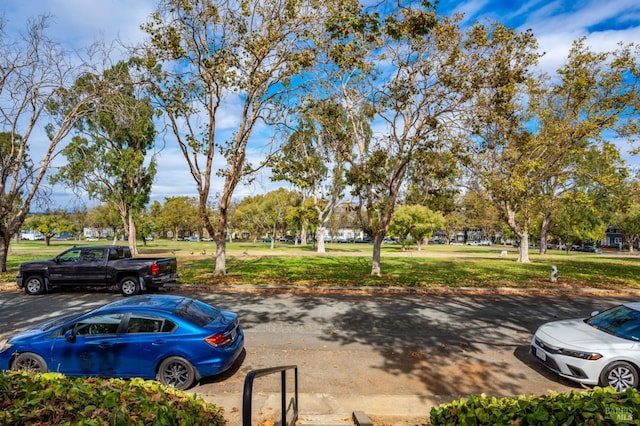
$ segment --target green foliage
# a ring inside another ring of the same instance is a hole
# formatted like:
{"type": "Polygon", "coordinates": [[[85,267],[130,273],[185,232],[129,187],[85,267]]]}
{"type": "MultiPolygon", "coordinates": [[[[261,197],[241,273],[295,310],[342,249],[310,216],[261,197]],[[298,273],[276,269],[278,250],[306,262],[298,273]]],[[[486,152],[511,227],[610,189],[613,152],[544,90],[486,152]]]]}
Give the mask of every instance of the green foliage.
{"type": "Polygon", "coordinates": [[[637,389],[629,389],[623,393],[617,393],[613,388],[597,388],[583,392],[572,391],[568,393],[537,396],[520,396],[516,398],[502,398],[488,397],[484,394],[479,397],[473,395],[466,399],[457,400],[431,409],[430,418],[432,425],[530,425],[605,425],[637,422],[640,418],[640,394],[637,389]]]}
{"type": "Polygon", "coordinates": [[[156,217],[156,226],[162,228],[172,230],[174,239],[182,233],[187,233],[200,232],[202,226],[202,222],[199,217],[198,210],[198,203],[196,199],[192,197],[182,196],[170,197],[166,198],[165,203],[163,207],[156,217]]]}
{"type": "Polygon", "coordinates": [[[66,377],[58,373],[49,373],[35,374],[24,372],[5,372],[0,375],[0,424],[79,425],[110,425],[114,426],[135,425],[194,425],[198,424],[217,425],[225,424],[222,410],[194,395],[164,386],[157,382],[138,379],[125,380],[119,379],[82,378],[66,377]]]}
{"type": "Polygon", "coordinates": [[[418,243],[419,248],[421,245],[421,241],[432,236],[434,231],[442,228],[444,221],[443,216],[438,212],[434,212],[426,207],[418,205],[404,205],[396,208],[389,228],[391,235],[399,236],[404,247],[406,239],[409,237],[418,243]]]}
{"type": "Polygon", "coordinates": [[[25,220],[23,227],[26,229],[33,229],[43,234],[46,241],[49,241],[51,238],[64,232],[68,232],[75,233],[79,231],[78,226],[73,222],[71,217],[66,212],[62,211],[50,212],[49,211],[42,214],[36,214],[28,216],[25,220]]]}
{"type": "MultiPolygon", "coordinates": [[[[85,191],[90,198],[95,198],[113,205],[120,215],[126,233],[130,235],[136,231],[128,226],[135,224],[132,220],[144,207],[148,201],[152,183],[157,170],[155,156],[153,152],[155,138],[157,134],[153,120],[155,112],[147,96],[136,91],[137,84],[132,77],[127,63],[120,62],[103,73],[104,84],[111,87],[110,93],[97,99],[92,106],[92,111],[76,122],[75,128],[86,137],[74,136],[69,144],[62,151],[67,159],[67,164],[62,167],[49,179],[54,183],[58,182],[63,183],[77,190],[85,191]]],[[[87,75],[75,82],[77,86],[85,90],[87,75]]]]}

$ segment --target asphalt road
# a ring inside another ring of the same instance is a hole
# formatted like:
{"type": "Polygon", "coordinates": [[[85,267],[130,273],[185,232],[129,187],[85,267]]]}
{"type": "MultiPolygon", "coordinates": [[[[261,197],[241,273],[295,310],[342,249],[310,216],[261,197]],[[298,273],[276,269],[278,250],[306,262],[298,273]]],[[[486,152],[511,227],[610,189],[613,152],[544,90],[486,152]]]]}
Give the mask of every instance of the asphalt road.
{"type": "MultiPolygon", "coordinates": [[[[205,379],[192,390],[198,394],[212,396],[241,395],[246,373],[256,369],[285,365],[298,365],[300,393],[349,397],[355,395],[414,395],[446,401],[472,394],[510,396],[582,389],[579,385],[557,377],[533,360],[528,353],[528,345],[534,331],[542,323],[557,319],[588,316],[593,310],[601,310],[633,298],[629,295],[599,294],[488,294],[484,292],[457,294],[401,292],[378,293],[324,291],[320,292],[232,289],[211,291],[189,291],[185,293],[239,314],[245,332],[247,354],[242,364],[229,374],[205,379]]],[[[17,329],[24,328],[56,315],[75,310],[84,310],[120,298],[115,292],[60,291],[40,296],[28,296],[17,290],[0,291],[0,335],[5,337],[17,329]]],[[[256,392],[277,392],[280,382],[274,378],[256,382],[256,392]]]]}

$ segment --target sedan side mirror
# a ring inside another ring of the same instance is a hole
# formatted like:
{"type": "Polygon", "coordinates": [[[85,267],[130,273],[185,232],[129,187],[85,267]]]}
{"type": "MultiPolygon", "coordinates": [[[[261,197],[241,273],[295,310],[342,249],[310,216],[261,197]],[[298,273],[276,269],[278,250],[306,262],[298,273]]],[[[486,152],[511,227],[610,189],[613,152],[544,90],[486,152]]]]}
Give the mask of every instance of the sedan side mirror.
{"type": "Polygon", "coordinates": [[[66,331],[64,335],[66,341],[72,343],[70,342],[74,342],[76,339],[76,337],[72,329],[70,329],[66,331]]]}
{"type": "Polygon", "coordinates": [[[591,313],[591,317],[592,317],[597,315],[601,312],[599,311],[595,310],[597,311],[592,311],[591,313]]]}

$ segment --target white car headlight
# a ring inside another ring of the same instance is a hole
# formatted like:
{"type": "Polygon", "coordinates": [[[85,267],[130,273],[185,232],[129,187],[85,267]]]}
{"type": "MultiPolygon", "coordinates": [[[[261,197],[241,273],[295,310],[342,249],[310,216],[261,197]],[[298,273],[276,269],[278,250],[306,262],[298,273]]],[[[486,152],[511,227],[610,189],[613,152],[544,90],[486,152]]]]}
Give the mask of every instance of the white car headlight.
{"type": "Polygon", "coordinates": [[[588,360],[597,360],[603,357],[604,356],[598,353],[577,351],[566,349],[562,348],[564,349],[560,349],[560,353],[564,355],[583,359],[588,360]]]}

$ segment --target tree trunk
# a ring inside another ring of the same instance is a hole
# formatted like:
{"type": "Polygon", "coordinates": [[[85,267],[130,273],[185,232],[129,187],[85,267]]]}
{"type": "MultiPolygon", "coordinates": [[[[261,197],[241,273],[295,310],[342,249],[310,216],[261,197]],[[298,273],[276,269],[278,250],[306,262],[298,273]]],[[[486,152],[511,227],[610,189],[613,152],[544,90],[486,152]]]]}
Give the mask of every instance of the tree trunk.
{"type": "Polygon", "coordinates": [[[128,226],[129,230],[129,238],[128,240],[130,249],[132,254],[135,255],[139,254],[138,248],[137,245],[137,232],[135,224],[133,217],[133,215],[129,214],[129,222],[128,226]]]}
{"type": "Polygon", "coordinates": [[[0,272],[7,272],[7,266],[6,268],[9,247],[11,236],[12,235],[4,234],[0,236],[0,272]]]}
{"type": "MultiPolygon", "coordinates": [[[[227,209],[221,203],[217,225],[214,234],[214,238],[216,245],[216,252],[214,276],[222,276],[226,275],[226,224],[228,219],[227,214],[227,209]]],[[[211,223],[207,218],[205,221],[205,225],[207,229],[212,228],[211,223]]],[[[206,217],[206,209],[201,211],[201,216],[203,213],[206,217]]]]}
{"type": "Polygon", "coordinates": [[[215,267],[214,276],[226,275],[226,239],[222,238],[220,241],[216,241],[216,250],[215,267]]]}
{"type": "Polygon", "coordinates": [[[541,226],[540,239],[540,247],[539,254],[546,254],[548,245],[548,234],[549,228],[551,224],[551,212],[548,211],[544,213],[541,226]]]}
{"type": "Polygon", "coordinates": [[[318,226],[317,230],[316,231],[316,240],[318,245],[317,252],[318,253],[326,253],[325,243],[324,241],[324,237],[326,229],[324,226],[318,226]]]}
{"type": "Polygon", "coordinates": [[[528,233],[526,232],[521,235],[517,235],[520,237],[519,252],[517,261],[523,263],[530,263],[529,254],[529,248],[528,246],[529,242],[528,237],[528,233]]]}
{"type": "Polygon", "coordinates": [[[508,224],[514,233],[518,236],[520,240],[518,253],[518,257],[517,261],[523,263],[530,263],[528,246],[529,242],[528,237],[528,222],[526,221],[521,226],[517,221],[516,216],[516,212],[512,209],[507,206],[505,210],[508,224]]]}
{"type": "Polygon", "coordinates": [[[372,263],[371,276],[381,276],[381,249],[382,243],[384,236],[374,236],[373,247],[372,263]]]}

